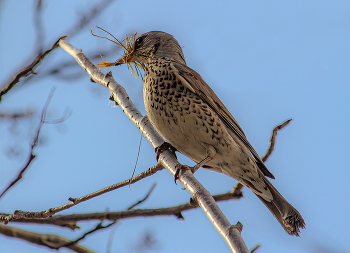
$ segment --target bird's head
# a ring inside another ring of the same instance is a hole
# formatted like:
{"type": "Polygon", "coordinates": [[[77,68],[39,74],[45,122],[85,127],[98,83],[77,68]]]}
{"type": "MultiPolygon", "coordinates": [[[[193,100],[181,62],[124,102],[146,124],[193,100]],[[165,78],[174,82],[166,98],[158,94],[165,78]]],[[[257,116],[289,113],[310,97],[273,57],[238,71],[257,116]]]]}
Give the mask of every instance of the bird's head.
{"type": "Polygon", "coordinates": [[[160,58],[165,57],[170,58],[180,63],[185,63],[184,55],[180,46],[176,39],[171,35],[167,33],[160,31],[153,31],[143,34],[136,39],[132,46],[132,52],[125,54],[122,58],[117,61],[117,65],[125,63],[138,62],[147,64],[150,59],[160,58]]]}
{"type": "Polygon", "coordinates": [[[116,43],[125,49],[124,55],[114,63],[103,62],[98,66],[105,67],[118,66],[124,64],[129,64],[133,63],[138,66],[145,66],[151,59],[155,59],[165,57],[172,59],[179,63],[186,64],[184,56],[181,48],[179,44],[175,38],[171,35],[167,33],[160,31],[150,31],[152,32],[145,33],[137,37],[128,37],[125,39],[126,45],[121,44],[123,43],[116,43]],[[134,40],[132,44],[133,38],[134,40]]]}

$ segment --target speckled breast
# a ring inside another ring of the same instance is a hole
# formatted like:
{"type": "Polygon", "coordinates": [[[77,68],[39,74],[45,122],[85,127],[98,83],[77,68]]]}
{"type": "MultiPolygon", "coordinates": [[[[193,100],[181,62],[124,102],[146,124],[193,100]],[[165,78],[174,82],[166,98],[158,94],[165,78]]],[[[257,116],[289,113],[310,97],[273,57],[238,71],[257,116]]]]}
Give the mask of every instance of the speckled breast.
{"type": "Polygon", "coordinates": [[[205,146],[208,144],[218,148],[217,152],[220,152],[220,147],[227,147],[227,139],[223,137],[224,133],[221,127],[221,122],[216,115],[212,113],[210,108],[194,93],[188,89],[178,80],[170,67],[170,61],[155,60],[149,64],[144,77],[144,87],[143,92],[145,108],[150,121],[159,133],[172,145],[179,151],[193,160],[198,162],[206,157],[206,151],[205,146]]]}

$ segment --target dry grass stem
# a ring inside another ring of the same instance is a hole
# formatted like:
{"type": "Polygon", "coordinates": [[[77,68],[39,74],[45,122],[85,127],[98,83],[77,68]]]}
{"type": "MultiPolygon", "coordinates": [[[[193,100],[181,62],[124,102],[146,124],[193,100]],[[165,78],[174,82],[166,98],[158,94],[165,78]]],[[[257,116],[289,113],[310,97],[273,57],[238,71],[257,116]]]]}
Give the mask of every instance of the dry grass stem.
{"type": "Polygon", "coordinates": [[[123,41],[119,41],[116,37],[109,32],[104,29],[100,27],[96,26],[97,28],[102,30],[115,39],[116,40],[112,40],[106,37],[100,36],[95,34],[92,29],[90,30],[93,36],[106,39],[120,46],[124,49],[124,55],[120,59],[115,62],[103,62],[97,65],[100,67],[108,68],[110,67],[117,66],[125,64],[127,64],[135,78],[137,79],[140,74],[140,72],[139,68],[145,69],[145,65],[142,63],[135,62],[131,63],[128,62],[134,50],[134,45],[137,38],[137,32],[136,34],[135,32],[133,36],[126,35],[125,39],[123,41]],[[125,42],[125,45],[122,43],[125,42]]]}

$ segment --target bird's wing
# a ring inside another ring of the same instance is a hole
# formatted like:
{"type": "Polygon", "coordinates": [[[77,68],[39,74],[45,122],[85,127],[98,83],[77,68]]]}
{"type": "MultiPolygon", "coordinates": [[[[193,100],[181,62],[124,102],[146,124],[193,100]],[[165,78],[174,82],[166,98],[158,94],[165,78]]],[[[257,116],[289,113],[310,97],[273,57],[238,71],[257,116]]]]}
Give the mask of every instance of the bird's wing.
{"type": "Polygon", "coordinates": [[[275,178],[271,172],[267,168],[255,150],[249,142],[246,137],[241,127],[221,101],[209,86],[202,78],[197,72],[185,65],[178,63],[174,62],[171,64],[175,74],[182,82],[187,88],[198,95],[202,100],[208,104],[213,111],[217,113],[220,118],[225,124],[244,144],[255,158],[258,166],[265,176],[269,177],[274,179],[275,178]]]}

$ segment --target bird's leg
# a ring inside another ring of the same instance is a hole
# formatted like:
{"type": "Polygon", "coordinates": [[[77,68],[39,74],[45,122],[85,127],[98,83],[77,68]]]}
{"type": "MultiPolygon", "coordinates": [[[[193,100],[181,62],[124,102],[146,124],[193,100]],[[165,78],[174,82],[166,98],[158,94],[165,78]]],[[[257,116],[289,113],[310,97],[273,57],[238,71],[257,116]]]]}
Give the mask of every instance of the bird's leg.
{"type": "Polygon", "coordinates": [[[206,157],[206,158],[201,161],[191,168],[191,170],[193,173],[197,171],[197,170],[208,162],[214,159],[213,157],[209,156],[206,157]]]}
{"type": "Polygon", "coordinates": [[[169,150],[175,157],[177,159],[176,153],[175,153],[177,150],[172,145],[167,142],[163,142],[160,146],[155,148],[156,156],[156,158],[157,162],[158,162],[160,154],[164,151],[167,150],[169,150]]]}
{"type": "Polygon", "coordinates": [[[183,169],[190,169],[192,173],[194,173],[201,167],[210,161],[213,160],[216,154],[216,151],[214,147],[210,145],[207,144],[206,146],[205,144],[207,156],[203,160],[199,162],[194,166],[192,167],[185,165],[184,165],[179,164],[175,166],[176,171],[174,176],[175,184],[177,180],[178,180],[180,172],[183,169]]]}
{"type": "Polygon", "coordinates": [[[193,173],[195,172],[201,167],[207,163],[215,158],[216,154],[217,153],[215,148],[211,145],[207,144],[205,144],[206,152],[206,156],[203,160],[198,163],[193,167],[192,166],[191,170],[193,173]]]}

